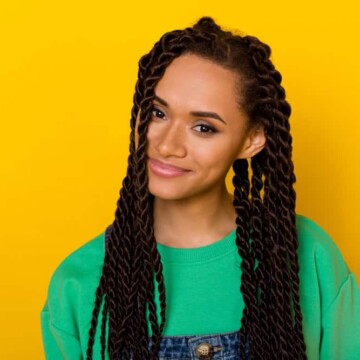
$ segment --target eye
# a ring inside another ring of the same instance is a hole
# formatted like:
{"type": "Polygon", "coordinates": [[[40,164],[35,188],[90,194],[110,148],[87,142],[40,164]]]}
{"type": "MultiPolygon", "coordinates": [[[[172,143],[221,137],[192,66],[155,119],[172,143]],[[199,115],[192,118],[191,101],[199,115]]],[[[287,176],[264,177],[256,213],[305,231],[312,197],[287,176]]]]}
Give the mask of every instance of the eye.
{"type": "Polygon", "coordinates": [[[218,131],[213,127],[208,125],[202,124],[196,126],[192,129],[199,129],[195,131],[198,131],[196,132],[205,133],[215,133],[218,131]]]}
{"type": "Polygon", "coordinates": [[[165,118],[165,114],[163,112],[158,109],[154,107],[153,107],[151,111],[153,117],[162,119],[165,118]]]}

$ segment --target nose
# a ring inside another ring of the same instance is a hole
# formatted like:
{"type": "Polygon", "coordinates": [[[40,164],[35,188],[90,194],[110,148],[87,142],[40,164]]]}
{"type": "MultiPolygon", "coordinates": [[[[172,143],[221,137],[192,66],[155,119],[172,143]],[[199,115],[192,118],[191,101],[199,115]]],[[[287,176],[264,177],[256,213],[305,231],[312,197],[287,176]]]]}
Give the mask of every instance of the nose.
{"type": "Polygon", "coordinates": [[[164,128],[162,132],[158,135],[156,143],[156,147],[159,154],[164,157],[172,157],[170,156],[179,157],[185,157],[187,153],[185,141],[185,133],[184,135],[185,128],[184,130],[180,124],[180,126],[175,124],[170,124],[164,128]]]}

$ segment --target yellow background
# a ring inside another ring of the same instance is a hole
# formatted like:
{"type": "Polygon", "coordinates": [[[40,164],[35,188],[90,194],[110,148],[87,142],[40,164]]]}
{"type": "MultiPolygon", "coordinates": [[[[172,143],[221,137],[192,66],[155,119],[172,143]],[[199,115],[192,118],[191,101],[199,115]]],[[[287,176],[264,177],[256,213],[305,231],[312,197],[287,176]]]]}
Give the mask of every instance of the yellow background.
{"type": "Polygon", "coordinates": [[[350,267],[360,278],[360,258],[358,206],[360,202],[358,183],[360,175],[359,156],[360,152],[359,69],[358,12],[353,1],[336,2],[305,0],[300,2],[282,1],[211,1],[207,0],[159,1],[30,1],[11,0],[0,2],[0,143],[1,165],[0,169],[1,251],[1,302],[0,359],[43,359],[40,331],[39,314],[45,300],[49,279],[55,268],[66,255],[102,231],[112,220],[119,189],[125,170],[128,148],[130,111],[137,73],[137,61],[142,54],[148,51],[164,32],[193,24],[200,15],[211,15],[221,24],[258,37],[272,46],[273,60],[283,75],[284,83],[293,111],[291,120],[294,139],[294,157],[297,180],[298,212],[309,216],[327,230],[337,243],[350,267]]]}

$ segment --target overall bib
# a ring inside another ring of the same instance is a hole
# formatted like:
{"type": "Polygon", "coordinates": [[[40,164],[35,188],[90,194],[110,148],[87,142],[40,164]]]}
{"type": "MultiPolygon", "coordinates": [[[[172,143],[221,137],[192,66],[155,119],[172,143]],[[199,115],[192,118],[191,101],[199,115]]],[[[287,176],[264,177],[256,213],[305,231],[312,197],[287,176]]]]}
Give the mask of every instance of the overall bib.
{"type": "MultiPolygon", "coordinates": [[[[240,338],[239,331],[234,332],[224,333],[219,334],[198,336],[164,336],[160,342],[159,360],[240,360],[239,351],[240,353],[240,338]]],[[[246,360],[250,360],[249,353],[249,348],[247,343],[245,355],[246,360]]]]}

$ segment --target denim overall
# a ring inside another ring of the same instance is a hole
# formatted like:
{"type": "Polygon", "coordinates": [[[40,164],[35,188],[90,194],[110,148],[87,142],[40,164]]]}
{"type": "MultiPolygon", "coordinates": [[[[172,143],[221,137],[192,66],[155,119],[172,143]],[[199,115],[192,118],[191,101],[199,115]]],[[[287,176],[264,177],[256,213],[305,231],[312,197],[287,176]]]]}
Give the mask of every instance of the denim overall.
{"type": "MultiPolygon", "coordinates": [[[[212,335],[192,336],[163,336],[160,345],[159,360],[230,360],[240,360],[240,340],[239,331],[236,332],[224,333],[212,335]]],[[[249,348],[247,343],[245,354],[245,358],[246,360],[250,359],[249,354],[249,348]]]]}
{"type": "MultiPolygon", "coordinates": [[[[159,360],[240,360],[240,334],[239,330],[234,332],[224,333],[210,335],[190,336],[162,336],[159,352],[159,360]]],[[[111,229],[111,225],[107,227],[105,234],[105,244],[110,236],[111,229]]],[[[249,344],[247,341],[245,352],[245,359],[249,360],[249,344]]],[[[149,350],[151,345],[149,341],[149,350]]]]}

